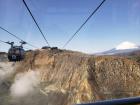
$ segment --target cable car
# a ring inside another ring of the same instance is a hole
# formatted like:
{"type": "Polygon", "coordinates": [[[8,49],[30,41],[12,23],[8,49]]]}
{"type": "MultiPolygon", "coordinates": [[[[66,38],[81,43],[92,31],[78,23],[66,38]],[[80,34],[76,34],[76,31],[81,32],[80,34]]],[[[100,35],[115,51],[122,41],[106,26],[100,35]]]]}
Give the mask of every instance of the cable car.
{"type": "Polygon", "coordinates": [[[11,47],[8,52],[8,60],[12,62],[12,61],[16,61],[14,62],[19,61],[20,61],[24,59],[25,55],[25,50],[23,48],[23,44],[25,44],[27,43],[23,41],[19,42],[22,44],[19,46],[14,46],[14,42],[5,42],[11,45],[11,47]]]}

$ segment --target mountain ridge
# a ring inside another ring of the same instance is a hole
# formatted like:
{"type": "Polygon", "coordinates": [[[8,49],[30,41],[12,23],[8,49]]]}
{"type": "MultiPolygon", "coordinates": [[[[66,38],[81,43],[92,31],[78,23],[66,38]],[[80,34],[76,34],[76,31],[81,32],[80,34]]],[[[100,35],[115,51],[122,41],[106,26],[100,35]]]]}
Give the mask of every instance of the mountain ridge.
{"type": "Polygon", "coordinates": [[[123,42],[116,47],[109,50],[98,53],[95,53],[95,55],[112,55],[125,54],[137,51],[140,51],[140,46],[137,45],[130,42],[123,42]]]}

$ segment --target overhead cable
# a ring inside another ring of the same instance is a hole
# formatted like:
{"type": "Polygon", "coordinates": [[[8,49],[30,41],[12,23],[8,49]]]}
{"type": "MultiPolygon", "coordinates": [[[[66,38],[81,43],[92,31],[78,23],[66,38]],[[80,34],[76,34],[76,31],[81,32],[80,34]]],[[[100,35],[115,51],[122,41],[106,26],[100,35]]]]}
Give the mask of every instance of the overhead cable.
{"type": "Polygon", "coordinates": [[[1,40],[0,41],[2,43],[7,43],[5,41],[1,40]]]}
{"type": "Polygon", "coordinates": [[[65,48],[69,43],[77,34],[83,27],[89,20],[97,11],[103,4],[106,0],[103,0],[97,7],[90,15],[84,22],[76,31],[69,39],[64,45],[63,48],[65,48]]]}
{"type": "Polygon", "coordinates": [[[41,34],[48,46],[50,46],[50,45],[42,31],[39,25],[35,19],[27,4],[25,1],[26,0],[23,0],[23,2],[25,6],[30,14],[32,18],[35,23],[41,34]]]}
{"type": "Polygon", "coordinates": [[[6,32],[10,35],[21,41],[22,41],[26,42],[29,46],[36,48],[39,48],[35,46],[23,40],[16,35],[10,32],[4,28],[0,26],[0,30],[1,29],[6,32]]]}

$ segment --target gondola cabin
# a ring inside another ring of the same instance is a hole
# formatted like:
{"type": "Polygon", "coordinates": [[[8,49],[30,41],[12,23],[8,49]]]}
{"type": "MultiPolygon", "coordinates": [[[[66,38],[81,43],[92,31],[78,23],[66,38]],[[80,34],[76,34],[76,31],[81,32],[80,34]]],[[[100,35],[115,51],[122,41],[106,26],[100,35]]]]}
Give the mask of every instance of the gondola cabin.
{"type": "Polygon", "coordinates": [[[14,44],[14,42],[8,43],[10,42],[6,42],[11,45],[11,47],[8,52],[8,60],[11,61],[20,61],[24,59],[25,55],[25,50],[24,50],[22,45],[27,43],[23,42],[22,41],[20,46],[16,46],[12,45],[14,44]]]}

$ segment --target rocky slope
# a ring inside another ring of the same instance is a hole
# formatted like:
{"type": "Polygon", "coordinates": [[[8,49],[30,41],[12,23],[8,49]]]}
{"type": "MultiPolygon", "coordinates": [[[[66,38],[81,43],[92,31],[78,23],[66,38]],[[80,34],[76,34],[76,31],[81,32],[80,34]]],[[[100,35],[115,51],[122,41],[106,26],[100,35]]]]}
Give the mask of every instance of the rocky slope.
{"type": "MultiPolygon", "coordinates": [[[[96,57],[77,52],[68,51],[54,50],[37,50],[33,51],[27,53],[24,61],[15,63],[16,67],[14,72],[10,78],[10,82],[7,89],[7,96],[9,97],[7,103],[3,105],[7,105],[21,105],[60,105],[71,105],[77,103],[88,102],[108,99],[125,97],[134,96],[138,96],[140,92],[140,66],[137,62],[127,59],[119,57],[103,56],[96,57]],[[20,92],[21,98],[16,98],[15,101],[11,93],[15,94],[14,91],[10,92],[17,86],[19,87],[15,89],[17,93],[18,89],[24,88],[18,92],[20,92]],[[39,82],[28,82],[32,80],[37,80],[31,74],[35,75],[32,72],[38,73],[35,76],[39,82]],[[23,94],[21,95],[21,91],[31,94],[23,94]],[[22,77],[22,75],[28,73],[28,75],[22,77]],[[28,91],[24,89],[28,87],[28,91]],[[33,89],[32,93],[29,92],[33,89]],[[19,80],[21,82],[15,82],[19,80]],[[19,77],[19,74],[23,74],[21,75],[19,77]],[[27,79],[24,77],[28,77],[27,79]],[[26,80],[25,82],[22,80],[26,80]],[[17,85],[21,83],[21,85],[17,85]]],[[[6,102],[4,102],[0,100],[2,104],[6,102]]],[[[3,95],[0,93],[1,97],[3,95]]]]}

